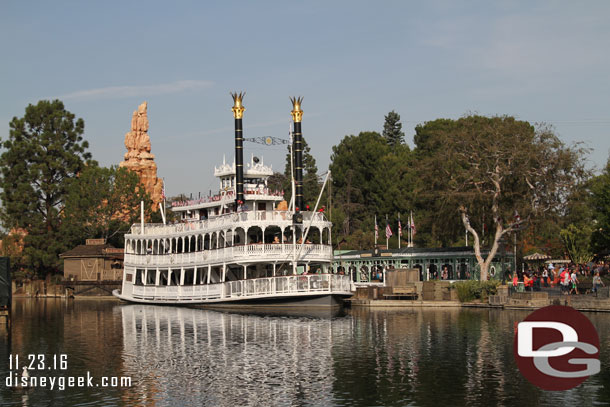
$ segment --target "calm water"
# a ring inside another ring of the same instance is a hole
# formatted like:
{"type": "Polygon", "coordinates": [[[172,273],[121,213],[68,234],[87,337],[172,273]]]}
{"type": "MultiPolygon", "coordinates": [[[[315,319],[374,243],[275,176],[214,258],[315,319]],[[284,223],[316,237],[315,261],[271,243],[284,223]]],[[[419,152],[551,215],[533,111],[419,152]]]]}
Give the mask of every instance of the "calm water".
{"type": "Polygon", "coordinates": [[[522,378],[514,362],[512,352],[513,324],[527,316],[527,312],[472,309],[373,311],[355,309],[334,317],[244,315],[186,308],[124,305],[108,300],[14,300],[12,335],[8,343],[6,332],[0,330],[0,349],[1,405],[51,406],[70,405],[93,406],[103,405],[212,406],[250,405],[255,406],[281,405],[362,406],[393,405],[435,406],[454,405],[537,405],[560,406],[610,405],[610,314],[587,313],[600,335],[602,372],[590,378],[580,386],[567,392],[551,393],[538,390],[522,378]],[[30,371],[35,376],[84,376],[89,372],[96,384],[102,376],[128,376],[133,380],[130,388],[69,388],[62,391],[37,388],[16,390],[6,388],[4,381],[8,373],[8,356],[11,352],[27,359],[27,354],[46,354],[48,363],[53,354],[67,354],[67,370],[30,371]]]}

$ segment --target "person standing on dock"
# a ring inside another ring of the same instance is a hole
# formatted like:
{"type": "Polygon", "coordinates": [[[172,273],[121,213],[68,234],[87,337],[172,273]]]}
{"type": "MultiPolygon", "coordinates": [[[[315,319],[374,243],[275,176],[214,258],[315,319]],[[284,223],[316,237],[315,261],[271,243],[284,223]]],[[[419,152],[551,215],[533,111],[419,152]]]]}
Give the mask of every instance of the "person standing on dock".
{"type": "Polygon", "coordinates": [[[577,286],[578,282],[577,274],[575,269],[573,269],[571,275],[570,274],[571,288],[570,293],[571,295],[573,291],[577,295],[579,294],[577,286]]]}
{"type": "Polygon", "coordinates": [[[597,296],[599,286],[605,287],[605,285],[601,279],[599,271],[596,271],[594,276],[592,280],[593,285],[592,290],[596,295],[597,296]]]}

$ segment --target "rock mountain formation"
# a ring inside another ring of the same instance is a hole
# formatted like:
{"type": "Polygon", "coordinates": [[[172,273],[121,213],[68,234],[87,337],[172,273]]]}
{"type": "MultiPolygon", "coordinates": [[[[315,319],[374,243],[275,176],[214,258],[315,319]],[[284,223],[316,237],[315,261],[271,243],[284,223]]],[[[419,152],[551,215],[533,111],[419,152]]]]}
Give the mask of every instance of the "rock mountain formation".
{"type": "Polygon", "coordinates": [[[155,156],[151,152],[151,146],[150,139],[148,134],[149,124],[147,116],[147,102],[143,102],[133,114],[131,124],[131,131],[126,133],[124,143],[128,151],[124,156],[124,160],[119,165],[126,168],[131,171],[135,172],[139,177],[142,184],[151,197],[154,203],[154,209],[157,209],[158,203],[162,202],[162,180],[157,177],[157,166],[154,160],[155,156]]]}

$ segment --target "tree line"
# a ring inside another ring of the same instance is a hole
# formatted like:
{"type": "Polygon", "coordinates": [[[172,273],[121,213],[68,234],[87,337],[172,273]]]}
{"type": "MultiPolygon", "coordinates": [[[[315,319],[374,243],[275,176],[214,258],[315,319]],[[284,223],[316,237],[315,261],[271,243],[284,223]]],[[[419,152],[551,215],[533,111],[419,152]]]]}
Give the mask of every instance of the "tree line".
{"type": "Polygon", "coordinates": [[[24,272],[28,276],[41,276],[62,271],[63,267],[59,254],[85,242],[86,238],[103,238],[118,247],[122,247],[124,234],[139,216],[140,201],[145,201],[148,219],[152,216],[151,199],[141,185],[137,175],[123,168],[113,167],[107,168],[99,166],[88,150],[88,142],[83,138],[85,121],[66,110],[60,100],[49,101],[44,100],[26,107],[24,117],[11,119],[8,139],[0,141],[0,145],[4,150],[0,157],[0,197],[2,204],[0,219],[3,228],[2,255],[10,256],[12,270],[24,272]]]}
{"type": "MultiPolygon", "coordinates": [[[[411,210],[418,229],[413,242],[420,247],[448,247],[465,245],[467,237],[474,248],[483,276],[491,259],[484,251],[495,253],[516,240],[520,255],[541,251],[552,256],[569,256],[575,262],[581,263],[608,254],[610,243],[610,161],[598,176],[585,167],[587,150],[578,144],[569,146],[562,142],[552,127],[544,124],[533,125],[509,116],[490,117],[470,115],[457,119],[438,119],[415,126],[413,150],[407,145],[399,114],[391,110],[385,117],[381,131],[364,131],[356,135],[346,135],[332,150],[330,168],[332,176],[322,196],[322,204],[333,225],[333,242],[338,249],[372,249],[374,245],[374,222],[377,217],[382,242],[386,216],[394,233],[388,245],[398,247],[397,221],[400,215],[405,229],[411,210]]],[[[158,214],[152,211],[150,199],[135,174],[117,167],[103,168],[94,160],[83,137],[84,121],[66,110],[62,102],[56,99],[28,106],[22,118],[12,118],[8,140],[0,140],[3,151],[0,157],[0,221],[4,230],[1,254],[11,256],[14,268],[28,270],[41,276],[62,271],[59,254],[92,237],[104,238],[121,248],[124,232],[139,218],[139,201],[146,201],[147,220],[159,221],[158,214]]],[[[312,210],[320,191],[321,183],[315,158],[304,140],[304,199],[312,210]]],[[[287,153],[285,171],[274,174],[269,181],[270,186],[286,191],[286,199],[290,200],[290,157],[287,153]]],[[[406,235],[402,235],[402,246],[406,245],[406,235]]]]}
{"type": "MultiPolygon", "coordinates": [[[[511,252],[515,241],[519,257],[537,251],[556,257],[569,257],[574,263],[585,263],[610,253],[610,160],[601,174],[596,176],[585,166],[588,150],[580,144],[566,145],[549,125],[543,123],[534,125],[510,116],[493,116],[468,115],[457,119],[438,119],[415,126],[413,150],[406,143],[399,115],[393,111],[386,114],[382,132],[364,131],[356,135],[348,135],[332,148],[330,168],[332,175],[331,187],[325,193],[325,200],[331,208],[328,213],[333,224],[333,237],[338,249],[372,249],[374,245],[374,224],[377,217],[382,243],[387,215],[393,234],[388,244],[392,248],[398,247],[398,219],[401,215],[403,230],[408,216],[412,210],[417,231],[413,242],[420,247],[446,247],[472,245],[484,279],[492,259],[499,250],[511,252]]],[[[320,187],[312,175],[305,191],[305,202],[315,202],[320,187]]],[[[286,185],[291,174],[288,166],[284,174],[278,175],[286,185]]],[[[315,166],[307,169],[306,174],[317,172],[315,166]]],[[[405,247],[407,236],[403,234],[401,247],[405,247]]]]}

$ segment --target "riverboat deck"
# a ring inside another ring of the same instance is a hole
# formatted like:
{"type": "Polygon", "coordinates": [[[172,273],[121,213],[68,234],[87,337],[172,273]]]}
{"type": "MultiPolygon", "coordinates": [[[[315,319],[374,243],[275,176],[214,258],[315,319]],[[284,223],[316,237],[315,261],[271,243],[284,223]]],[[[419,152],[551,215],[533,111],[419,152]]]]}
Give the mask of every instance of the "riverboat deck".
{"type": "Polygon", "coordinates": [[[142,303],[191,304],[251,300],[264,299],[280,299],[284,297],[310,297],[324,295],[332,295],[344,297],[352,296],[350,276],[330,274],[314,274],[310,275],[295,275],[260,278],[232,281],[215,284],[179,286],[133,285],[131,297],[122,296],[116,289],[114,293],[118,298],[142,303]]]}

